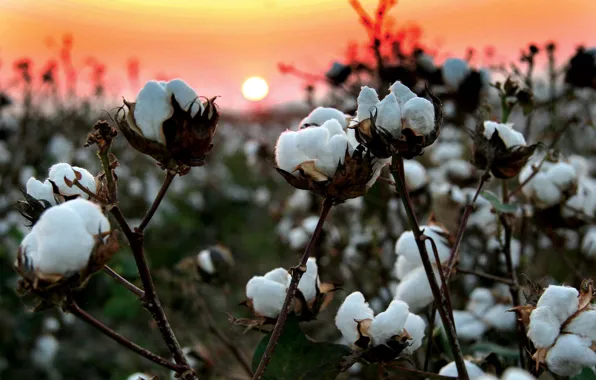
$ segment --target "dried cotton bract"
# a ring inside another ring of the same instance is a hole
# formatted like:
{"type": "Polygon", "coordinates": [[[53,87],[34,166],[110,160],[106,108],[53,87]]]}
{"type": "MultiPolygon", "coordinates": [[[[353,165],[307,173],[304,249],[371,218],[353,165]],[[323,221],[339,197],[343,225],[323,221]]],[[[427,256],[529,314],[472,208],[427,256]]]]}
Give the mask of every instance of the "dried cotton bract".
{"type": "Polygon", "coordinates": [[[424,98],[417,97],[410,89],[398,81],[393,84],[390,89],[390,94],[380,101],[375,90],[366,86],[362,87],[358,100],[357,114],[350,127],[355,129],[357,141],[369,148],[374,156],[381,158],[388,158],[397,153],[408,159],[421,154],[424,148],[432,144],[438,136],[442,117],[440,101],[429,92],[432,102],[424,98]]]}
{"type": "Polygon", "coordinates": [[[212,140],[217,126],[219,115],[213,98],[201,102],[196,92],[181,79],[175,79],[168,82],[148,81],[138,94],[135,103],[125,101],[128,112],[118,120],[118,125],[121,131],[131,145],[140,152],[150,155],[164,167],[172,169],[177,169],[203,165],[205,157],[212,149],[212,140]]]}

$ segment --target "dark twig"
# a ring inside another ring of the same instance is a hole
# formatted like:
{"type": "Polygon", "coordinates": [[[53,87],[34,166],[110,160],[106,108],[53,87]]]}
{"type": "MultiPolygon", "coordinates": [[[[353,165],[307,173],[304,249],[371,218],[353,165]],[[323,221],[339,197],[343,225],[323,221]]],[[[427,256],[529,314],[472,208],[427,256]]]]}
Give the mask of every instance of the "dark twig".
{"type": "Polygon", "coordinates": [[[510,286],[515,286],[514,282],[512,280],[494,275],[487,273],[469,269],[465,269],[458,267],[455,268],[458,273],[459,273],[471,275],[475,275],[475,276],[487,279],[498,282],[503,283],[510,286]]]}
{"type": "MultiPolygon", "coordinates": [[[[421,260],[427,276],[434,298],[437,303],[437,307],[450,345],[453,351],[456,365],[460,379],[468,380],[469,378],[465,364],[462,351],[458,341],[453,322],[449,316],[453,313],[448,310],[452,306],[447,304],[446,300],[441,291],[435,277],[434,272],[425,243],[422,238],[423,234],[419,227],[408,192],[406,189],[405,180],[403,158],[399,155],[393,156],[393,164],[391,170],[393,175],[396,180],[396,186],[397,190],[400,195],[406,211],[411,229],[415,237],[420,254],[421,260]]],[[[447,288],[444,292],[448,292],[447,288]]]]}
{"type": "Polygon", "coordinates": [[[176,364],[153,353],[138,345],[116,332],[99,321],[79,307],[77,303],[73,300],[69,300],[65,306],[66,310],[94,327],[118,343],[127,348],[153,362],[176,372],[181,373],[189,369],[187,366],[176,364]]]}
{"type": "Polygon", "coordinates": [[[102,201],[96,194],[92,192],[86,187],[81,184],[78,179],[75,178],[72,182],[72,183],[86,194],[92,199],[93,199],[97,200],[101,202],[102,201]]]}
{"type": "Polygon", "coordinates": [[[110,267],[106,265],[103,269],[106,274],[107,274],[114,279],[119,282],[129,290],[140,298],[144,298],[145,292],[127,280],[111,268],[110,267]]]}
{"type": "Polygon", "coordinates": [[[293,300],[300,280],[306,269],[305,266],[312,250],[322,230],[323,225],[327,216],[333,205],[333,199],[327,197],[324,201],[319,219],[314,231],[298,265],[292,269],[292,279],[287,292],[282,309],[276,323],[265,351],[262,357],[258,367],[253,377],[253,380],[258,380],[262,378],[270,361],[282,332],[291,309],[293,300]]]}
{"type": "Polygon", "coordinates": [[[174,171],[166,170],[166,176],[158,193],[154,201],[149,209],[138,227],[138,231],[141,232],[145,229],[156,211],[168,190],[169,187],[176,175],[174,171]]]}

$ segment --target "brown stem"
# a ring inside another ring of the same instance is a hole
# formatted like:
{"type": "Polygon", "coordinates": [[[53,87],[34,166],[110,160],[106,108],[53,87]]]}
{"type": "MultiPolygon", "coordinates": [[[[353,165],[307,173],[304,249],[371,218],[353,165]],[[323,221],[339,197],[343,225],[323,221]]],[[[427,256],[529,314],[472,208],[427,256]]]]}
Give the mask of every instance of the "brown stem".
{"type": "Polygon", "coordinates": [[[455,270],[459,273],[471,275],[475,275],[475,276],[491,280],[498,282],[503,283],[510,286],[515,286],[514,282],[512,280],[494,275],[487,273],[474,270],[459,268],[458,266],[455,270]]]}
{"type": "Polygon", "coordinates": [[[166,171],[166,176],[158,193],[154,201],[149,209],[138,227],[138,231],[141,232],[145,229],[158,208],[166,193],[176,174],[176,173],[169,170],[166,171]]]}
{"type": "Polygon", "coordinates": [[[110,267],[106,265],[103,269],[106,274],[107,274],[114,279],[119,282],[129,290],[140,298],[144,298],[145,292],[127,280],[111,268],[110,267]]]}
{"type": "Polygon", "coordinates": [[[109,145],[99,150],[98,155],[100,159],[106,178],[108,186],[108,195],[110,203],[118,203],[118,194],[117,189],[116,182],[114,178],[112,168],[110,164],[109,153],[110,147],[109,145]]]}
{"type": "Polygon", "coordinates": [[[430,363],[432,346],[433,342],[433,333],[437,310],[436,302],[433,302],[431,314],[429,321],[429,333],[425,355],[424,368],[423,366],[424,371],[427,371],[430,363]]]}
{"type": "Polygon", "coordinates": [[[186,371],[189,367],[182,365],[176,364],[153,353],[138,345],[116,332],[99,321],[79,307],[77,303],[73,300],[69,300],[65,306],[66,310],[94,327],[118,343],[136,353],[157,364],[179,373],[186,371]]]}
{"type": "Polygon", "coordinates": [[[311,251],[315,244],[322,230],[323,225],[327,216],[333,205],[333,198],[325,198],[319,219],[315,229],[298,265],[292,269],[292,278],[288,289],[281,312],[278,318],[265,351],[262,357],[258,367],[253,377],[253,380],[258,380],[262,378],[273,354],[284,327],[290,311],[292,307],[292,303],[300,280],[305,271],[305,267],[311,251]]]}
{"type": "MultiPolygon", "coordinates": [[[[405,180],[403,158],[399,155],[394,155],[393,160],[392,172],[396,181],[396,186],[397,190],[400,195],[408,216],[409,223],[416,240],[422,263],[426,273],[437,307],[440,316],[450,345],[453,351],[456,365],[460,379],[468,380],[469,378],[465,364],[462,351],[457,338],[453,321],[450,318],[451,312],[448,310],[451,306],[447,302],[440,289],[436,280],[433,269],[425,243],[422,237],[423,236],[418,224],[408,192],[406,189],[405,180]]],[[[448,287],[444,292],[449,292],[448,287]]]]}
{"type": "Polygon", "coordinates": [[[101,202],[102,201],[96,194],[92,192],[86,187],[81,184],[78,179],[75,178],[72,182],[73,184],[85,193],[91,198],[89,199],[93,199],[97,200],[101,202]]]}

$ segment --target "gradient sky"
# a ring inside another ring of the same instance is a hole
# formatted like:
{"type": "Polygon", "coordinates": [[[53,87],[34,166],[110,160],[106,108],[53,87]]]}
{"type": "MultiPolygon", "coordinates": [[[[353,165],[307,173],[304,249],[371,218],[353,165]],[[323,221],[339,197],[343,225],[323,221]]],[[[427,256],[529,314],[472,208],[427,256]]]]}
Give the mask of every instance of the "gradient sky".
{"type": "MultiPolygon", "coordinates": [[[[12,69],[7,63],[24,56],[34,57],[38,69],[48,59],[57,57],[57,44],[65,33],[73,34],[75,65],[82,65],[86,57],[94,56],[108,65],[107,81],[112,95],[129,95],[135,93],[126,80],[126,62],[133,56],[141,62],[141,80],[151,79],[157,74],[181,77],[194,86],[201,95],[222,95],[220,102],[224,107],[246,108],[249,103],[241,97],[240,87],[245,78],[255,75],[264,77],[270,83],[270,93],[265,103],[274,103],[301,98],[303,83],[298,79],[281,75],[276,68],[279,61],[290,63],[310,72],[322,72],[334,60],[343,56],[349,40],[366,41],[366,36],[347,0],[123,0],[119,1],[75,0],[0,0],[0,57],[5,63],[0,70],[0,77],[6,77],[12,69]]],[[[578,44],[596,45],[594,18],[596,14],[596,0],[401,0],[391,13],[399,25],[415,22],[424,30],[423,40],[432,45],[441,44],[443,52],[462,57],[468,45],[481,49],[488,45],[494,46],[500,58],[516,58],[521,48],[532,42],[558,41],[563,55],[571,53],[578,44]]],[[[366,9],[373,12],[377,0],[361,0],[366,9]]]]}

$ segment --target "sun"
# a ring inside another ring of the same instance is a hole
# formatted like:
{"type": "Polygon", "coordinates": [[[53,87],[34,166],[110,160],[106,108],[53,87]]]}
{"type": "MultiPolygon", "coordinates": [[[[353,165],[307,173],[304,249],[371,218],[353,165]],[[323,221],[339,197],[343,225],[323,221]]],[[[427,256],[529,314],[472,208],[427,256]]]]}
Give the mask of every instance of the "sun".
{"type": "Polygon", "coordinates": [[[244,97],[248,100],[253,101],[258,101],[263,99],[267,96],[269,89],[267,82],[263,78],[254,76],[249,78],[243,83],[242,88],[242,93],[244,97]]]}

